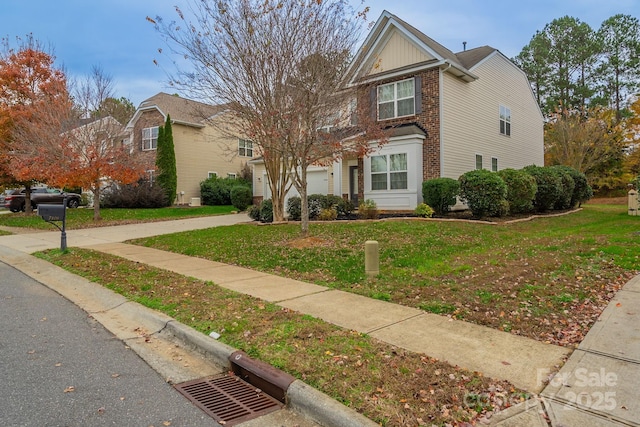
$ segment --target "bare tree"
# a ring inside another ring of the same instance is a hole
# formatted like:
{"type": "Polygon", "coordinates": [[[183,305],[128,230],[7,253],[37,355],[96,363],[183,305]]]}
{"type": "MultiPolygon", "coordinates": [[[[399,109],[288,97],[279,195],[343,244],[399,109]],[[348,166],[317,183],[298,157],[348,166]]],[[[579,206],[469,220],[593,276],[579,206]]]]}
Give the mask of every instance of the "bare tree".
{"type": "Polygon", "coordinates": [[[128,145],[123,144],[122,124],[112,117],[104,107],[109,105],[108,100],[113,98],[113,79],[99,67],[93,67],[91,74],[82,81],[78,83],[74,91],[76,106],[82,117],[73,128],[65,133],[68,150],[73,156],[68,168],[71,173],[69,180],[71,184],[78,185],[90,190],[93,194],[94,216],[94,221],[100,220],[100,199],[102,189],[106,181],[115,181],[126,184],[137,181],[144,173],[146,168],[139,157],[132,153],[128,145]]]}
{"type": "Polygon", "coordinates": [[[273,200],[274,220],[284,219],[284,202],[287,191],[294,185],[301,195],[303,206],[303,234],[308,232],[308,209],[306,197],[307,169],[310,165],[336,160],[345,150],[356,151],[366,150],[377,129],[363,113],[357,125],[360,130],[352,130],[350,144],[342,144],[344,133],[325,130],[355,124],[347,120],[349,99],[356,96],[340,90],[340,79],[358,38],[364,15],[356,13],[346,0],[294,0],[290,1],[268,0],[192,0],[188,11],[190,19],[177,7],[179,22],[166,23],[159,17],[155,20],[148,18],[165,38],[174,51],[187,60],[189,71],[180,70],[170,79],[175,86],[195,98],[218,104],[226,104],[236,126],[251,139],[263,158],[273,200]]]}

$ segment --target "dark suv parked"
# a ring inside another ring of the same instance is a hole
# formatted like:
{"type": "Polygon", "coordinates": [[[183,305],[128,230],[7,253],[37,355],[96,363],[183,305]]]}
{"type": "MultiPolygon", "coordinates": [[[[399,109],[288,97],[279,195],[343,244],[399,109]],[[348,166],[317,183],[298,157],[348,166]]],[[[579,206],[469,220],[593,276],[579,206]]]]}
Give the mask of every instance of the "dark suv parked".
{"type": "MultiPolygon", "coordinates": [[[[79,194],[73,193],[65,193],[58,189],[37,187],[31,189],[31,200],[32,208],[36,209],[38,204],[62,204],[65,196],[67,197],[67,206],[70,208],[76,208],[80,205],[81,197],[79,194]]],[[[4,206],[12,212],[25,211],[25,189],[20,190],[14,190],[11,194],[6,196],[4,206]]]]}

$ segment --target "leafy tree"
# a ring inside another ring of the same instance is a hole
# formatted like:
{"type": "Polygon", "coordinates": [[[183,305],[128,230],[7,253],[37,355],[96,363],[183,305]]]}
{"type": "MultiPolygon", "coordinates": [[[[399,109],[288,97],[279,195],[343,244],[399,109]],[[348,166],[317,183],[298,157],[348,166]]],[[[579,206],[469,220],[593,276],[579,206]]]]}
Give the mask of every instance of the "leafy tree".
{"type": "Polygon", "coordinates": [[[26,211],[31,213],[30,193],[31,185],[36,182],[46,182],[61,186],[67,173],[65,160],[71,155],[64,147],[64,132],[72,119],[72,104],[67,87],[67,80],[63,71],[55,66],[55,57],[44,49],[43,45],[30,35],[23,39],[17,38],[17,48],[12,47],[8,39],[3,39],[0,51],[0,168],[5,179],[8,183],[25,185],[26,191],[26,211]]]}
{"type": "Polygon", "coordinates": [[[125,126],[129,122],[135,113],[136,109],[132,102],[128,99],[124,97],[118,98],[111,97],[104,99],[98,110],[112,117],[125,126]]]}
{"type": "Polygon", "coordinates": [[[530,42],[514,60],[528,75],[533,83],[533,87],[540,106],[545,115],[550,114],[557,110],[566,111],[575,108],[585,108],[595,92],[595,82],[597,78],[596,65],[601,48],[599,39],[589,25],[573,17],[566,16],[554,20],[545,26],[543,30],[535,34],[530,42]]]}
{"type": "Polygon", "coordinates": [[[214,2],[203,0],[191,0],[192,21],[178,9],[179,23],[164,24],[162,18],[150,19],[176,52],[187,59],[191,69],[171,78],[174,85],[196,97],[227,106],[237,125],[253,143],[263,158],[273,201],[274,221],[284,220],[284,197],[293,184],[302,198],[302,234],[308,233],[307,170],[310,165],[336,160],[346,150],[360,155],[370,150],[369,141],[384,141],[385,137],[368,114],[359,114],[357,126],[361,132],[353,132],[347,148],[342,143],[343,133],[322,131],[329,127],[344,127],[352,113],[347,107],[353,94],[339,90],[342,76],[358,37],[363,15],[354,14],[347,0],[305,0],[284,2],[277,0],[221,0],[214,2]]]}
{"type": "Polygon", "coordinates": [[[602,108],[593,108],[584,113],[577,111],[567,111],[552,115],[550,120],[545,129],[545,165],[562,165],[569,166],[583,173],[592,178],[610,169],[617,164],[621,164],[623,156],[624,139],[621,126],[615,123],[615,112],[602,108]]]}
{"type": "Polygon", "coordinates": [[[159,172],[157,178],[156,182],[164,190],[167,200],[167,202],[170,206],[176,198],[177,186],[177,179],[176,160],[170,115],[167,115],[165,125],[159,128],[157,143],[156,160],[156,165],[159,172]]]}
{"type": "Polygon", "coordinates": [[[619,122],[622,117],[623,101],[629,94],[633,94],[640,86],[640,23],[638,19],[629,15],[617,14],[603,22],[598,34],[602,42],[602,63],[599,72],[601,76],[601,91],[608,101],[608,105],[616,111],[616,118],[619,122]]]}

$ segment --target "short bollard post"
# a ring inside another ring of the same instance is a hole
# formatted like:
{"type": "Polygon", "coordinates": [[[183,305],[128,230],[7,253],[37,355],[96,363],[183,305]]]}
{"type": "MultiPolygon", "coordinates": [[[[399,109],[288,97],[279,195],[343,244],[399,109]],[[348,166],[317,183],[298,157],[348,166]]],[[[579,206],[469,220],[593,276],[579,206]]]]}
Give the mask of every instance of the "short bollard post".
{"type": "Polygon", "coordinates": [[[633,189],[628,192],[628,214],[633,216],[637,216],[639,215],[638,210],[639,206],[638,197],[638,192],[633,189]]]}
{"type": "Polygon", "coordinates": [[[365,241],[365,274],[369,277],[376,277],[379,273],[379,246],[377,241],[365,241]]]}

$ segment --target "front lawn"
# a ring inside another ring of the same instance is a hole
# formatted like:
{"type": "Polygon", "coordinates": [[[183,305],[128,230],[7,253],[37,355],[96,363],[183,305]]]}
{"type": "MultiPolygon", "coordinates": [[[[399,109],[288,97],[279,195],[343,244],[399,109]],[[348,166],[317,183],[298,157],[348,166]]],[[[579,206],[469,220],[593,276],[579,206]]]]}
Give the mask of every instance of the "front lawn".
{"type": "Polygon", "coordinates": [[[573,346],[578,344],[616,291],[640,269],[639,247],[640,217],[629,217],[623,205],[586,205],[582,211],[558,217],[541,218],[514,224],[490,225],[475,223],[407,220],[313,223],[310,229],[312,238],[300,239],[298,224],[263,226],[247,224],[181,233],[137,240],[133,243],[237,265],[323,285],[468,321],[563,346],[573,346]],[[377,240],[380,245],[380,275],[371,281],[364,276],[364,247],[365,240],[377,240]]]}
{"type": "MultiPolygon", "coordinates": [[[[152,209],[100,209],[102,220],[97,222],[93,220],[93,210],[89,208],[67,209],[66,226],[68,230],[147,222],[169,220],[193,217],[227,214],[237,209],[232,206],[203,206],[199,207],[172,207],[152,209]]],[[[30,214],[22,213],[9,213],[0,215],[0,226],[49,230],[55,230],[54,226],[45,222],[35,213],[30,214]]]]}

